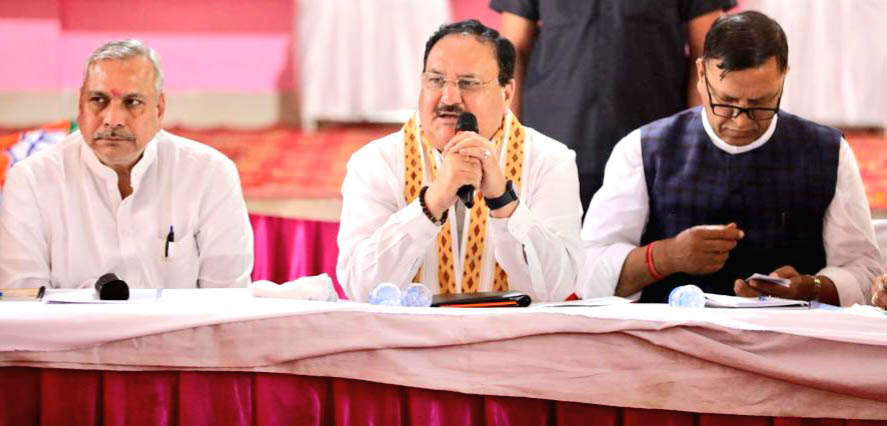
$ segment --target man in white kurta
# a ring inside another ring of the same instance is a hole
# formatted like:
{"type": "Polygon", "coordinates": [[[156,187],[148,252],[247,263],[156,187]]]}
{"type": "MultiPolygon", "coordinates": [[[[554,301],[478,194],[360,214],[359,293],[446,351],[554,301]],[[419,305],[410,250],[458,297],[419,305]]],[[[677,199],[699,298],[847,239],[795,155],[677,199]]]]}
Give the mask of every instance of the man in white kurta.
{"type": "Polygon", "coordinates": [[[253,260],[253,240],[237,172],[233,162],[211,147],[159,130],[163,112],[162,75],[154,53],[136,41],[111,42],[95,52],[90,60],[81,95],[79,123],[80,130],[68,136],[62,143],[30,157],[10,169],[0,205],[0,287],[38,287],[67,288],[92,287],[97,278],[112,271],[134,288],[179,288],[245,286],[249,281],[253,260]]]}
{"type": "Polygon", "coordinates": [[[513,93],[513,48],[510,43],[479,23],[467,21],[444,27],[428,42],[419,111],[400,131],[370,143],[351,157],[342,190],[344,200],[339,235],[338,279],[350,298],[365,301],[376,284],[389,281],[403,288],[417,280],[436,293],[454,293],[510,289],[528,293],[535,301],[565,300],[573,291],[581,252],[578,235],[581,216],[575,154],[564,145],[518,123],[507,107],[513,93]],[[455,132],[456,116],[465,110],[478,116],[478,132],[455,132]],[[455,196],[458,187],[471,184],[477,189],[475,208],[469,209],[455,196]],[[497,54],[504,42],[511,48],[511,62],[497,54]]]}
{"type": "Polygon", "coordinates": [[[839,131],[793,115],[779,108],[788,69],[788,43],[779,23],[754,10],[720,17],[706,35],[703,57],[697,59],[698,93],[706,101],[701,109],[693,109],[655,121],[627,135],[617,144],[607,164],[604,184],[591,201],[582,236],[589,248],[579,287],[583,297],[625,296],[651,302],[665,302],[672,288],[693,283],[712,293],[791,298],[847,306],[870,301],[870,286],[881,266],[866,195],[853,152],[839,131]],[[757,272],[787,279],[786,286],[749,278],[757,272]]]}

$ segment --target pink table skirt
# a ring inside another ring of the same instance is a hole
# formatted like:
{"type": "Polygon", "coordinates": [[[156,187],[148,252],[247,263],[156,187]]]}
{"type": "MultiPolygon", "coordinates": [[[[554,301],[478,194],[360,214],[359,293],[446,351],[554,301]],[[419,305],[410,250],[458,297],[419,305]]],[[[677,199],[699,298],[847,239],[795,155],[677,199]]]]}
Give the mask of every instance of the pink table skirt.
{"type": "Polygon", "coordinates": [[[332,277],[340,298],[347,298],[336,280],[335,272],[338,249],[336,240],[339,226],[338,222],[328,222],[294,219],[250,214],[249,218],[254,232],[255,249],[254,253],[255,263],[252,275],[253,280],[268,280],[281,283],[301,277],[326,273],[332,277]]]}
{"type": "Polygon", "coordinates": [[[453,392],[437,391],[347,379],[280,374],[237,372],[127,372],[1,367],[0,372],[0,401],[4,401],[0,414],[0,425],[60,424],[71,425],[303,425],[574,425],[613,426],[676,425],[887,425],[887,422],[832,419],[806,419],[697,414],[673,411],[623,408],[525,398],[472,395],[453,392]]]}

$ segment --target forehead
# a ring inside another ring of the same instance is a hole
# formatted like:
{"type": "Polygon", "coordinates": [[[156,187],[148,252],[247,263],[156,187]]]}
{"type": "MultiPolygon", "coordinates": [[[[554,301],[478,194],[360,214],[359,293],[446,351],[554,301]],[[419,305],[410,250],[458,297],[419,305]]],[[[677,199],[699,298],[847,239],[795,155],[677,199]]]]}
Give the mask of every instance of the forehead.
{"type": "Polygon", "coordinates": [[[774,93],[780,90],[786,73],[779,71],[775,57],[770,59],[759,67],[740,70],[731,71],[722,76],[722,70],[716,66],[721,61],[715,60],[706,60],[706,75],[710,85],[717,90],[720,95],[738,98],[754,98],[774,93]]]}
{"type": "Polygon", "coordinates": [[[440,39],[434,46],[429,53],[426,65],[426,71],[435,71],[460,75],[465,74],[471,74],[487,76],[490,74],[495,75],[498,71],[498,66],[496,58],[494,44],[482,41],[477,36],[469,34],[449,34],[440,39]]]}
{"type": "Polygon", "coordinates": [[[722,70],[716,66],[720,62],[716,60],[705,61],[706,77],[712,89],[712,94],[722,99],[741,103],[746,100],[753,102],[771,98],[780,92],[785,75],[776,64],[776,58],[772,58],[759,67],[735,71],[731,71],[722,76],[722,70]]]}
{"type": "Polygon", "coordinates": [[[112,91],[148,93],[154,93],[154,70],[150,61],[144,57],[134,57],[125,59],[110,59],[100,60],[90,65],[84,85],[87,90],[98,91],[112,91]]]}

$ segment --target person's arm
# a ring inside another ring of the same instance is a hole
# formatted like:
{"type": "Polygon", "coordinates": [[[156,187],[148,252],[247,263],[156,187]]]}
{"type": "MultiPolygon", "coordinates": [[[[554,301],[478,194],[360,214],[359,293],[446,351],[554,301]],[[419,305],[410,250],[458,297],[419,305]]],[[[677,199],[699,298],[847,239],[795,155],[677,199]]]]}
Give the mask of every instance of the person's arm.
{"type": "Polygon", "coordinates": [[[526,66],[535,41],[537,28],[537,22],[507,11],[502,11],[501,34],[512,42],[516,50],[515,73],[515,93],[511,102],[511,111],[520,119],[522,119],[522,89],[525,79],[527,70],[526,66]]]}
{"type": "MultiPolygon", "coordinates": [[[[623,272],[623,266],[632,251],[637,249],[648,219],[649,209],[649,202],[642,160],[640,130],[635,130],[618,142],[606,164],[603,185],[594,196],[589,204],[581,235],[586,250],[584,263],[577,288],[583,298],[611,296],[617,293],[617,287],[623,272]]],[[[632,271],[628,271],[629,279],[633,281],[639,280],[632,271]]]]}
{"type": "Polygon", "coordinates": [[[574,152],[564,149],[564,154],[528,174],[534,181],[531,192],[525,194],[526,198],[518,201],[509,217],[496,218],[493,211],[488,219],[491,229],[491,239],[494,243],[496,260],[508,274],[509,289],[527,292],[535,301],[564,301],[574,290],[582,253],[579,237],[582,208],[579,198],[578,177],[574,152]]]}
{"type": "Polygon", "coordinates": [[[816,274],[831,278],[836,288],[840,305],[845,306],[868,303],[870,299],[870,284],[881,271],[880,252],[874,233],[869,205],[856,158],[848,142],[842,138],[841,143],[835,196],[828,208],[824,219],[823,234],[826,257],[826,267],[816,274]]]}
{"type": "Polygon", "coordinates": [[[706,275],[719,271],[725,264],[730,252],[744,236],[744,232],[733,222],[726,225],[700,225],[686,229],[674,237],[655,241],[652,248],[647,245],[633,250],[626,259],[616,290],[616,295],[625,297],[634,294],[655,281],[676,273],[684,273],[692,275],[706,275]],[[647,259],[647,249],[650,249],[650,260],[647,259]],[[653,276],[653,271],[662,276],[660,277],[653,276]]]}
{"type": "MultiPolygon", "coordinates": [[[[640,130],[635,130],[617,144],[606,166],[603,186],[591,201],[582,233],[587,249],[585,265],[579,284],[584,299],[614,295],[635,298],[647,286],[657,281],[647,263],[647,250],[650,245],[638,246],[649,217],[649,200],[642,159],[640,130]]],[[[731,251],[745,234],[732,223],[725,225],[705,225],[689,228],[674,237],[653,242],[651,255],[654,271],[663,277],[676,273],[705,274],[716,272],[722,268],[731,251]]]]}
{"type": "MultiPolygon", "coordinates": [[[[385,281],[402,287],[410,283],[423,262],[426,251],[436,243],[441,226],[433,223],[423,212],[418,198],[405,206],[400,206],[403,195],[402,177],[397,168],[395,159],[387,157],[373,144],[353,154],[347,165],[347,172],[342,187],[343,203],[338,236],[339,255],[337,262],[337,277],[348,297],[357,301],[366,301],[373,286],[385,281]]],[[[454,155],[442,163],[437,179],[426,192],[426,201],[430,211],[437,221],[455,202],[457,189],[464,184],[477,185],[480,179],[479,166],[454,155]],[[437,192],[441,197],[431,197],[436,185],[446,187],[437,192]]],[[[398,155],[396,150],[386,155],[398,155]]]]}
{"type": "Polygon", "coordinates": [[[50,254],[49,237],[44,229],[42,215],[29,169],[22,165],[10,169],[0,202],[0,288],[33,288],[50,285],[50,254]]]}
{"type": "Polygon", "coordinates": [[[823,239],[827,265],[815,275],[820,280],[820,289],[816,291],[814,276],[800,274],[790,265],[777,269],[774,274],[791,280],[790,287],[784,287],[760,282],[752,283],[737,280],[734,287],[738,295],[752,296],[762,293],[780,297],[810,300],[816,298],[825,303],[844,306],[869,303],[871,299],[872,283],[881,271],[880,251],[875,236],[865,190],[854,154],[848,143],[842,139],[840,149],[837,181],[834,198],[827,209],[823,221],[823,239]]]}
{"type": "Polygon", "coordinates": [[[823,229],[823,238],[826,256],[826,267],[817,273],[830,279],[836,288],[839,300],[834,302],[844,306],[869,303],[870,299],[871,283],[881,271],[880,252],[874,232],[869,205],[856,158],[849,144],[842,137],[840,149],[837,181],[835,195],[825,214],[823,229]]]}
{"type": "Polygon", "coordinates": [[[723,14],[722,10],[718,9],[693,18],[686,25],[688,40],[688,49],[689,53],[688,62],[688,68],[687,99],[687,107],[693,107],[702,104],[702,99],[697,89],[698,75],[695,71],[696,67],[695,63],[698,58],[702,56],[705,36],[715,20],[723,14]]]}
{"type": "Polygon", "coordinates": [[[250,283],[253,266],[254,240],[236,166],[228,158],[218,162],[214,169],[207,171],[211,177],[202,197],[199,213],[199,229],[196,236],[199,253],[199,264],[198,287],[245,287],[250,283]]]}
{"type": "Polygon", "coordinates": [[[873,282],[870,289],[872,293],[871,302],[874,305],[887,310],[887,273],[878,276],[873,282]]]}
{"type": "Polygon", "coordinates": [[[750,280],[736,279],[734,283],[734,291],[738,296],[747,297],[755,297],[767,295],[789,299],[804,300],[817,300],[824,303],[834,305],[840,305],[838,291],[834,281],[826,275],[816,275],[818,276],[800,274],[795,268],[789,265],[785,265],[771,272],[770,276],[788,279],[790,283],[786,286],[755,279],[750,280]]]}

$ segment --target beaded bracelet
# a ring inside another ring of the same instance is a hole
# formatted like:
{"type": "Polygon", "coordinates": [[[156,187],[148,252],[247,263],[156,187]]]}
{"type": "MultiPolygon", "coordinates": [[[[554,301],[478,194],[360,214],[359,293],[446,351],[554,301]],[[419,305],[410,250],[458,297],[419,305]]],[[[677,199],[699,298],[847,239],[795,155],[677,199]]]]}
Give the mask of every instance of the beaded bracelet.
{"type": "Polygon", "coordinates": [[[425,195],[429,187],[427,186],[423,186],[420,191],[418,198],[422,211],[429,220],[434,224],[438,226],[442,225],[446,222],[448,215],[448,210],[444,210],[442,217],[438,220],[434,217],[428,208],[425,199],[425,195]]]}

